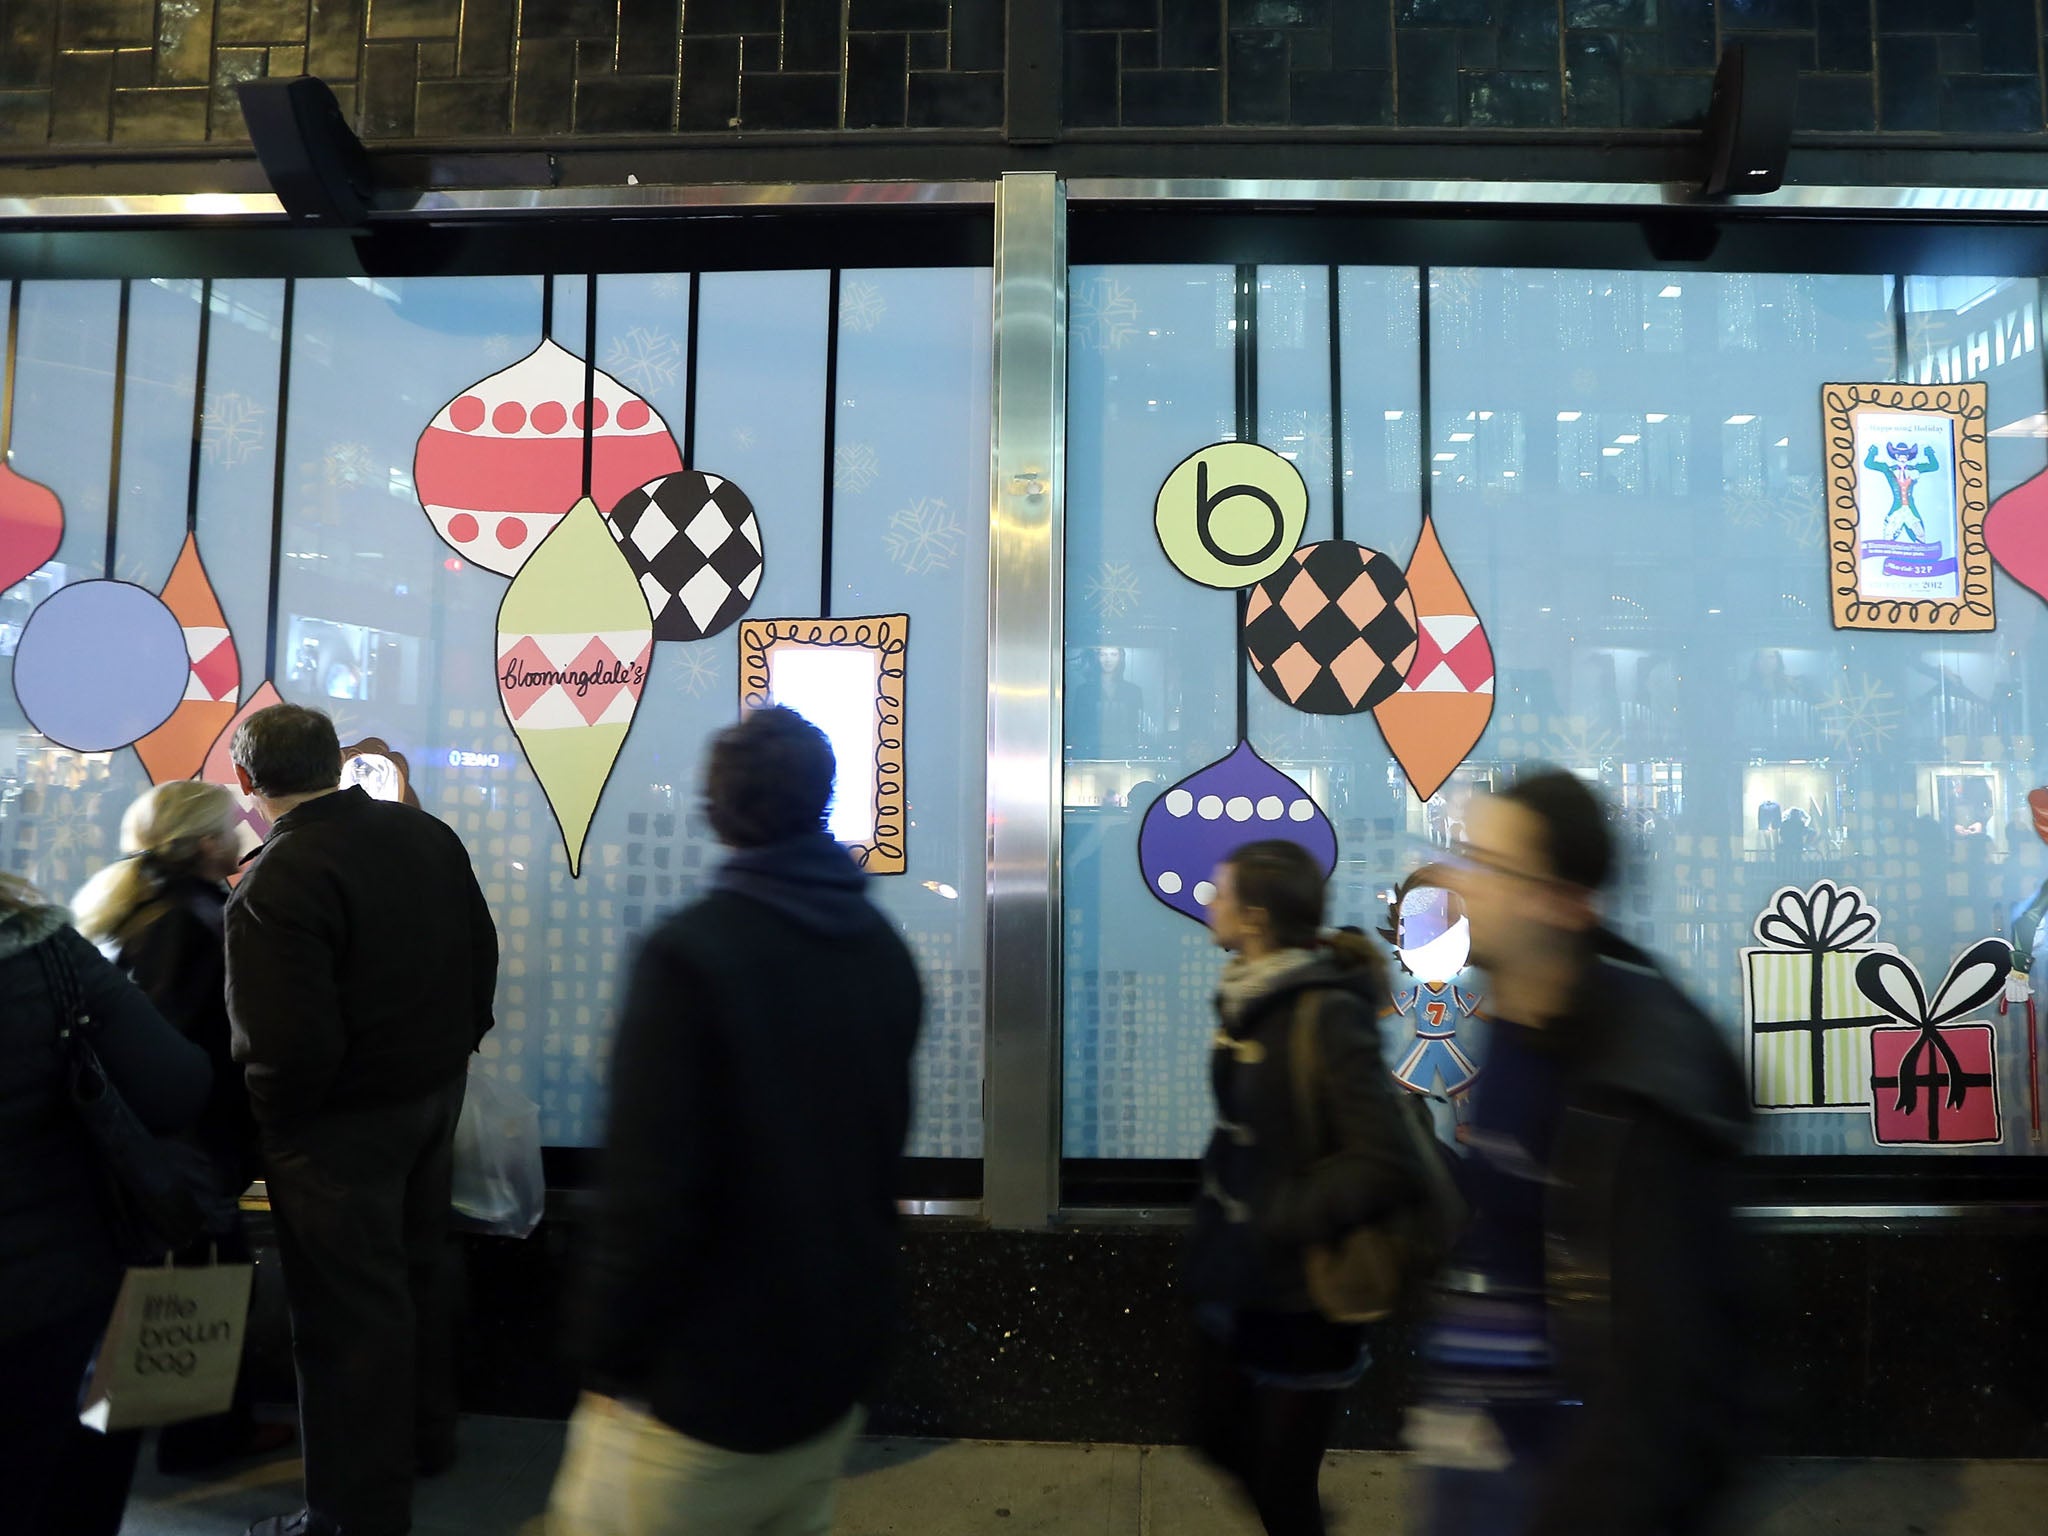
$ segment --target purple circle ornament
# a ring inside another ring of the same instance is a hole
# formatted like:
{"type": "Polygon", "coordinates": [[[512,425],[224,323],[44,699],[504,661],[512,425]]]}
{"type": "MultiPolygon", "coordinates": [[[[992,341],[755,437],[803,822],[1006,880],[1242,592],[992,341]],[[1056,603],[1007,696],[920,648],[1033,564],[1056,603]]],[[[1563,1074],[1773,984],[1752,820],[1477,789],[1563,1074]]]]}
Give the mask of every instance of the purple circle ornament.
{"type": "Polygon", "coordinates": [[[97,579],[73,583],[57,590],[33,611],[18,638],[12,679],[17,700],[35,730],[56,743],[78,752],[112,751],[133,744],[164,723],[183,700],[192,670],[181,623],[157,595],[129,582],[97,579]]]}

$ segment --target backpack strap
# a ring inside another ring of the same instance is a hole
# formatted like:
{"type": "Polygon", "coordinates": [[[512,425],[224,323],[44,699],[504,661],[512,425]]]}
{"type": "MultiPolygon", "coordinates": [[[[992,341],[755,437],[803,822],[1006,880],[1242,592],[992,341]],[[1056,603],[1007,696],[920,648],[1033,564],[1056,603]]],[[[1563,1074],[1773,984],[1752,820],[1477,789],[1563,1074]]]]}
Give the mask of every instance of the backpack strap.
{"type": "Polygon", "coordinates": [[[1321,1074],[1320,1023],[1323,989],[1308,989],[1299,994],[1294,1010],[1289,1045],[1289,1057],[1297,1124],[1297,1155],[1303,1164],[1314,1163],[1320,1155],[1324,1139],[1319,1078],[1321,1074]]]}

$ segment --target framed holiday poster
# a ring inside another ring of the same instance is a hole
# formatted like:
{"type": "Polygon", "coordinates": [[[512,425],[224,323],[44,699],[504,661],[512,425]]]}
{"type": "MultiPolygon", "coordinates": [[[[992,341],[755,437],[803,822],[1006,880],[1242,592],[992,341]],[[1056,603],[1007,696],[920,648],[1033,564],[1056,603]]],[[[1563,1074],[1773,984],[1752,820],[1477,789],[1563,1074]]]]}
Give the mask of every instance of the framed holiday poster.
{"type": "Polygon", "coordinates": [[[1989,388],[1973,385],[1831,384],[1823,388],[1831,600],[1836,628],[1985,632],[1995,627],[1991,559],[1983,533],[1988,501],[1986,416],[1989,388]]]}
{"type": "Polygon", "coordinates": [[[871,875],[902,874],[907,866],[907,804],[904,747],[908,616],[741,621],[739,629],[741,703],[743,712],[773,706],[789,707],[823,731],[832,745],[838,773],[828,815],[828,829],[871,875]]]}

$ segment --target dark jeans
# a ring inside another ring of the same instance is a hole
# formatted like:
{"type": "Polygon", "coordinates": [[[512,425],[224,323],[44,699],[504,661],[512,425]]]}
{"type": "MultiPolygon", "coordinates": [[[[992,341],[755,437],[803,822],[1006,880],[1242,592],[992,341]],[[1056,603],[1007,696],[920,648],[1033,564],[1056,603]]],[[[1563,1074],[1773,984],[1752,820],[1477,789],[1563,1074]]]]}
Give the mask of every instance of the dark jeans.
{"type": "Polygon", "coordinates": [[[292,1325],[308,1508],[337,1522],[351,1536],[400,1536],[409,1529],[412,1483],[419,1460],[439,1460],[453,1448],[456,1418],[453,1379],[454,1315],[447,1236],[454,1134],[465,1087],[460,1080],[422,1100],[323,1112],[303,1124],[265,1127],[264,1150],[292,1325]]]}
{"type": "Polygon", "coordinates": [[[0,1378],[0,1484],[0,1527],[20,1536],[117,1536],[128,1495],[141,1439],[139,1430],[105,1436],[78,1423],[80,1391],[111,1315],[114,1297],[110,1292],[58,1320],[0,1344],[7,1365],[0,1378]]]}
{"type": "Polygon", "coordinates": [[[1323,1536],[1326,1528],[1319,1495],[1319,1476],[1342,1396],[1339,1390],[1296,1390],[1257,1384],[1228,1345],[1204,1332],[1199,1337],[1196,1371],[1195,1449],[1241,1484],[1252,1501],[1268,1536],[1323,1536]]]}

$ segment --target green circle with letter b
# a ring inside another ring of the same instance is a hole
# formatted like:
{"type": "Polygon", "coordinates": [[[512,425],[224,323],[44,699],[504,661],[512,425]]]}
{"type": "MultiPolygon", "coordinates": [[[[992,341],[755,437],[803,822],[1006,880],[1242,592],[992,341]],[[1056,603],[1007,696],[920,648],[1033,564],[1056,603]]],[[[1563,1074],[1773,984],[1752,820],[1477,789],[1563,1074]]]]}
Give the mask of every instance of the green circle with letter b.
{"type": "Polygon", "coordinates": [[[1155,525],[1160,542],[1171,563],[1188,579],[1212,588],[1233,589],[1249,587],[1275,572],[1296,549],[1306,523],[1308,488],[1292,461],[1257,443],[1227,441],[1205,446],[1179,464],[1163,483],[1155,502],[1155,525]]]}

